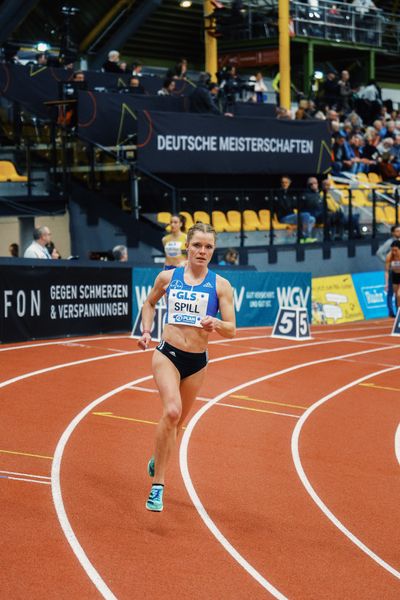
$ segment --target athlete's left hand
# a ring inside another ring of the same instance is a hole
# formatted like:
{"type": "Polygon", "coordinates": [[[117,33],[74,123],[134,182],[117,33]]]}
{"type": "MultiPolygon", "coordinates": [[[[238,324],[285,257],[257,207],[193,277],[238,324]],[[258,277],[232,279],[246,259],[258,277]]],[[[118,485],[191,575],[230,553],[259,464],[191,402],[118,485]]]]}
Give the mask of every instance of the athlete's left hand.
{"type": "Polygon", "coordinates": [[[208,332],[212,332],[216,331],[218,320],[217,318],[209,316],[206,316],[206,317],[202,319],[200,323],[204,330],[208,332]]]}

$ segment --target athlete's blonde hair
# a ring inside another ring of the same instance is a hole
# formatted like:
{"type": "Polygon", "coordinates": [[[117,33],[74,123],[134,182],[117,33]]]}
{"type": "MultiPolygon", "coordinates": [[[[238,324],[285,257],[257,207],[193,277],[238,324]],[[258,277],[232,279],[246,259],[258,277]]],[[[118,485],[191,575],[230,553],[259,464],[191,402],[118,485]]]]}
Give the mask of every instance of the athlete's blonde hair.
{"type": "Polygon", "coordinates": [[[187,243],[189,244],[192,238],[196,232],[208,234],[212,234],[214,237],[214,242],[216,242],[217,236],[217,234],[213,226],[209,224],[201,222],[202,221],[198,221],[188,230],[187,235],[187,243]]]}

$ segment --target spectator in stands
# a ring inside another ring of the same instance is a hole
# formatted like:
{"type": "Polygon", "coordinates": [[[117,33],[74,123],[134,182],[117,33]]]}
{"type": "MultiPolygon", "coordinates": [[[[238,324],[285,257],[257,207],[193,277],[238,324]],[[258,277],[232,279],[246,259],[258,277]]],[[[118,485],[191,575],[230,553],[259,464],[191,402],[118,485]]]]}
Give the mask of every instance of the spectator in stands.
{"type": "Polygon", "coordinates": [[[382,100],[381,91],[375,80],[370,80],[365,88],[359,93],[359,97],[363,100],[366,106],[366,122],[371,123],[379,116],[382,104],[382,100]]]}
{"type": "Polygon", "coordinates": [[[143,73],[142,74],[143,64],[137,61],[132,64],[132,77],[142,77],[143,73]]]}
{"type": "Polygon", "coordinates": [[[130,79],[128,88],[123,88],[120,90],[126,93],[127,92],[133,94],[141,94],[139,95],[145,94],[145,90],[141,83],[140,84],[140,79],[136,76],[132,76],[130,79]]]}
{"type": "Polygon", "coordinates": [[[299,220],[302,227],[301,238],[302,242],[312,242],[317,241],[312,236],[312,231],[315,224],[315,219],[309,212],[301,211],[299,216],[294,212],[297,205],[292,191],[290,190],[291,180],[287,175],[281,177],[281,188],[277,191],[273,206],[273,211],[279,222],[282,223],[292,225],[297,225],[299,220]]]}
{"type": "Polygon", "coordinates": [[[397,133],[395,137],[394,143],[390,151],[391,156],[393,157],[392,159],[392,163],[395,168],[399,173],[400,171],[400,133],[397,133]]]}
{"type": "Polygon", "coordinates": [[[114,260],[120,262],[127,262],[128,260],[128,250],[126,246],[124,245],[118,245],[113,248],[112,253],[114,260]]]}
{"type": "Polygon", "coordinates": [[[383,182],[388,183],[400,184],[400,181],[397,181],[398,172],[392,163],[392,157],[389,152],[384,152],[378,161],[378,170],[383,182]]]}
{"type": "Polygon", "coordinates": [[[235,249],[231,248],[229,248],[225,253],[222,260],[221,259],[218,263],[219,266],[237,266],[238,264],[238,253],[235,249]]]}
{"type": "Polygon", "coordinates": [[[108,57],[106,61],[103,65],[103,72],[118,73],[122,73],[124,72],[119,65],[120,59],[120,54],[117,50],[112,50],[108,53],[108,57]]]}
{"type": "Polygon", "coordinates": [[[258,71],[255,76],[254,91],[257,103],[265,103],[267,100],[267,95],[268,89],[265,83],[262,72],[258,71]]]}
{"type": "Polygon", "coordinates": [[[339,89],[338,84],[336,78],[336,73],[333,71],[329,71],[326,76],[326,78],[321,87],[322,99],[323,104],[330,108],[334,108],[337,106],[339,99],[339,89]]]}
{"type": "Polygon", "coordinates": [[[376,132],[372,131],[367,131],[364,137],[365,143],[362,149],[362,154],[363,162],[365,166],[365,172],[371,172],[369,171],[377,172],[377,168],[379,153],[374,143],[377,139],[376,132]]]}
{"type": "Polygon", "coordinates": [[[35,58],[36,58],[36,64],[44,67],[48,65],[48,55],[45,53],[38,53],[35,58]]]}
{"type": "Polygon", "coordinates": [[[181,58],[172,68],[168,70],[167,74],[167,78],[168,77],[175,79],[180,79],[184,80],[187,79],[187,74],[188,62],[186,58],[181,58]]]}
{"type": "Polygon", "coordinates": [[[27,248],[24,253],[24,258],[43,259],[51,259],[51,256],[46,247],[46,245],[50,242],[51,232],[47,226],[40,226],[42,227],[35,228],[33,232],[33,241],[27,248]]]}
{"type": "Polygon", "coordinates": [[[332,218],[332,229],[331,234],[335,235],[335,239],[342,239],[343,237],[344,229],[347,228],[353,237],[361,238],[360,223],[360,214],[356,208],[352,207],[352,222],[350,226],[349,210],[347,203],[344,202],[343,194],[340,190],[334,189],[331,180],[328,178],[323,180],[321,184],[322,192],[326,194],[327,208],[336,214],[332,218]]]}
{"type": "Polygon", "coordinates": [[[343,171],[351,171],[353,166],[353,159],[351,155],[351,150],[346,143],[346,137],[344,133],[338,132],[332,151],[333,157],[332,170],[332,174],[337,175],[343,171]]]}
{"type": "Polygon", "coordinates": [[[19,245],[16,243],[11,243],[9,246],[9,253],[11,257],[18,258],[19,256],[19,245]]]}
{"type": "MultiPolygon", "coordinates": [[[[385,264],[387,255],[390,252],[393,241],[400,241],[400,225],[393,225],[391,228],[391,237],[379,247],[375,255],[385,264]]],[[[388,279],[387,300],[387,304],[389,317],[395,318],[395,313],[393,303],[393,287],[391,274],[389,273],[388,279]]]]}
{"type": "Polygon", "coordinates": [[[310,213],[315,219],[316,225],[323,225],[326,217],[327,229],[329,236],[333,225],[333,216],[330,210],[328,208],[325,212],[323,199],[320,194],[319,189],[319,183],[317,177],[309,177],[307,181],[307,189],[301,200],[301,210],[310,213]]]}
{"type": "Polygon", "coordinates": [[[352,160],[353,162],[351,170],[352,173],[364,172],[368,172],[368,167],[365,162],[365,160],[362,155],[363,139],[361,135],[357,134],[353,134],[350,138],[349,146],[350,148],[352,160]]]}
{"type": "Polygon", "coordinates": [[[190,109],[191,112],[200,113],[211,113],[220,115],[221,113],[215,104],[209,89],[210,81],[211,78],[209,73],[203,72],[200,75],[196,88],[189,97],[190,109]]]}
{"type": "Polygon", "coordinates": [[[170,78],[166,78],[163,83],[163,87],[159,90],[158,89],[157,95],[162,96],[168,96],[172,95],[176,85],[174,79],[170,78]]]}
{"type": "Polygon", "coordinates": [[[350,83],[350,76],[348,70],[344,70],[341,72],[341,76],[338,82],[339,98],[339,107],[342,113],[346,115],[351,111],[351,107],[352,89],[350,83]]]}

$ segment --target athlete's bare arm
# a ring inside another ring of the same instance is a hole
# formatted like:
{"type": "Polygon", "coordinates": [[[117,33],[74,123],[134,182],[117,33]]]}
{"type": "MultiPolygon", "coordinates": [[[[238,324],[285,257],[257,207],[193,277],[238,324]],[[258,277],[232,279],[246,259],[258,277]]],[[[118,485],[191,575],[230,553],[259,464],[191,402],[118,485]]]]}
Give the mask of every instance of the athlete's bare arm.
{"type": "Polygon", "coordinates": [[[173,274],[172,270],[167,271],[162,271],[157,277],[154,283],[153,287],[145,301],[142,308],[142,329],[143,333],[138,342],[139,347],[144,350],[148,348],[151,340],[150,332],[152,328],[154,317],[156,304],[165,293],[173,274]]]}
{"type": "Polygon", "coordinates": [[[236,324],[234,307],[232,286],[226,279],[217,275],[217,290],[220,312],[222,319],[219,319],[215,317],[207,316],[201,321],[202,328],[209,333],[215,331],[223,337],[232,338],[236,335],[236,324]]]}

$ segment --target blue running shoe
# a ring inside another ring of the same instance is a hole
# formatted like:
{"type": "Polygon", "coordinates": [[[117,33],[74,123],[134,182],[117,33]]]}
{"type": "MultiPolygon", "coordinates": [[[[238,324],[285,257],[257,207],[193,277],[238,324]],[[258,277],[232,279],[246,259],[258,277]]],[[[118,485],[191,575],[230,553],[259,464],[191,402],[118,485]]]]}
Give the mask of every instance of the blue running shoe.
{"type": "Polygon", "coordinates": [[[154,456],[152,456],[148,463],[148,473],[150,477],[154,477],[155,469],[155,465],[154,456]]]}
{"type": "Polygon", "coordinates": [[[146,508],[151,511],[157,512],[161,512],[163,509],[163,496],[164,486],[160,484],[154,484],[151,489],[148,499],[146,503],[146,508]]]}

